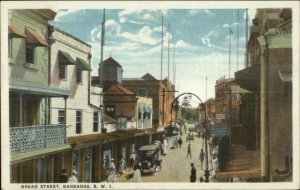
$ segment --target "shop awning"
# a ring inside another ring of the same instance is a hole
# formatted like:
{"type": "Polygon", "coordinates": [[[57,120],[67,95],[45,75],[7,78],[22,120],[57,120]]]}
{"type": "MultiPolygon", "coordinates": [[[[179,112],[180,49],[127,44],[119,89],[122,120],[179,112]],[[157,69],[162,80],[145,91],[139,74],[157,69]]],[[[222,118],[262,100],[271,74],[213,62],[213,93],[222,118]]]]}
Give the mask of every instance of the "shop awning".
{"type": "Polygon", "coordinates": [[[230,177],[259,177],[261,176],[260,163],[260,151],[258,150],[245,150],[245,147],[241,145],[234,145],[232,149],[229,156],[229,161],[226,166],[226,169],[223,171],[217,172],[217,176],[230,177]]]}
{"type": "Polygon", "coordinates": [[[235,79],[237,83],[241,88],[245,89],[254,93],[258,93],[260,90],[260,80],[261,66],[260,64],[256,64],[256,65],[251,66],[242,70],[235,72],[235,79]]]}
{"type": "Polygon", "coordinates": [[[233,85],[229,86],[231,87],[231,93],[234,94],[242,94],[251,93],[251,92],[243,88],[242,88],[238,85],[233,85]]]}
{"type": "Polygon", "coordinates": [[[144,105],[144,112],[149,113],[148,105],[144,105]]]}
{"type": "Polygon", "coordinates": [[[86,61],[82,59],[77,57],[76,60],[77,65],[77,69],[82,70],[92,71],[91,67],[90,66],[86,61]]]}
{"type": "Polygon", "coordinates": [[[25,33],[27,37],[25,41],[27,43],[25,44],[30,44],[30,45],[46,47],[49,46],[45,38],[46,37],[44,37],[35,30],[27,27],[26,26],[25,33]]]}
{"type": "Polygon", "coordinates": [[[59,64],[68,65],[76,65],[76,61],[71,57],[69,53],[59,50],[58,55],[59,60],[59,64]]]}
{"type": "Polygon", "coordinates": [[[278,72],[280,78],[282,82],[292,82],[292,69],[279,69],[278,72]]]}
{"type": "Polygon", "coordinates": [[[27,37],[20,27],[13,21],[11,21],[9,27],[9,35],[14,38],[25,38],[27,37]]]}
{"type": "Polygon", "coordinates": [[[34,151],[29,152],[21,153],[12,154],[11,161],[11,163],[16,163],[21,162],[32,159],[37,158],[41,156],[46,155],[53,154],[65,151],[66,151],[72,147],[68,144],[64,144],[56,147],[50,148],[34,151]]]}
{"type": "Polygon", "coordinates": [[[145,105],[141,104],[139,106],[139,112],[144,112],[144,106],[145,105]]]}

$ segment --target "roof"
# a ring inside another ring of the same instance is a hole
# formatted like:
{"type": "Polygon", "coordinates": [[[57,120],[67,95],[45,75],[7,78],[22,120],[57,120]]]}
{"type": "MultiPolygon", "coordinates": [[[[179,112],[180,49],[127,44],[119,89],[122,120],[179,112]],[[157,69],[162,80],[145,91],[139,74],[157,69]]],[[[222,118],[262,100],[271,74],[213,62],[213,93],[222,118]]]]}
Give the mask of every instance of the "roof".
{"type": "Polygon", "coordinates": [[[105,90],[104,93],[104,94],[108,95],[106,94],[113,95],[111,94],[116,95],[135,95],[135,93],[134,93],[122,86],[117,84],[113,84],[115,85],[112,85],[105,90]]]}
{"type": "Polygon", "coordinates": [[[121,67],[122,67],[118,62],[111,57],[110,57],[104,61],[103,62],[104,64],[117,65],[121,67]]]}
{"type": "Polygon", "coordinates": [[[150,74],[148,73],[147,73],[141,77],[142,79],[147,80],[158,80],[150,74]]]}
{"type": "Polygon", "coordinates": [[[110,117],[105,114],[104,115],[103,119],[105,123],[116,123],[116,120],[110,117]]]}

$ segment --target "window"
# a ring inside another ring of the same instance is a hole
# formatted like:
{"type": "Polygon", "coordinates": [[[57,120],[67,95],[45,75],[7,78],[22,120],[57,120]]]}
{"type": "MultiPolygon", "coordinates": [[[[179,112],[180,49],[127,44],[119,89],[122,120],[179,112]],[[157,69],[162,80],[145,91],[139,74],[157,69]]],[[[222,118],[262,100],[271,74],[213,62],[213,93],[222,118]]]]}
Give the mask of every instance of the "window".
{"type": "Polygon", "coordinates": [[[66,65],[59,65],[59,79],[66,79],[66,75],[67,69],[66,65]]]}
{"type": "Polygon", "coordinates": [[[98,132],[99,117],[99,112],[95,111],[93,115],[93,130],[94,132],[98,132]]]}
{"type": "Polygon", "coordinates": [[[13,38],[9,37],[8,42],[8,49],[9,59],[13,58],[12,57],[12,39],[13,38]]]}
{"type": "Polygon", "coordinates": [[[107,115],[112,118],[115,118],[115,107],[113,106],[106,106],[105,110],[106,114],[107,115]]]}
{"type": "Polygon", "coordinates": [[[81,133],[82,123],[82,111],[76,111],[76,134],[80,134],[81,133]]]}
{"type": "Polygon", "coordinates": [[[81,83],[82,81],[82,71],[77,71],[77,75],[76,73],[77,79],[77,83],[81,83]]]}
{"type": "Polygon", "coordinates": [[[58,113],[58,124],[65,124],[65,111],[63,110],[59,110],[58,113]]]}
{"type": "Polygon", "coordinates": [[[138,95],[141,96],[142,96],[146,97],[147,95],[147,89],[139,89],[138,91],[138,95]]]}
{"type": "Polygon", "coordinates": [[[26,63],[29,63],[34,64],[35,62],[35,48],[31,46],[27,45],[26,46],[26,63]]]}

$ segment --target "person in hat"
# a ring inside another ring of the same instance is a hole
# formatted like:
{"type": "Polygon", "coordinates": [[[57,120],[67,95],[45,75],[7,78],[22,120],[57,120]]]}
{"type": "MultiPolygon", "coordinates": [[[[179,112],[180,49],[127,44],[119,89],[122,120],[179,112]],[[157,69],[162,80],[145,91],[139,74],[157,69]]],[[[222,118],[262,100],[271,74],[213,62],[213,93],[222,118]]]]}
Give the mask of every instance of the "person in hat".
{"type": "Polygon", "coordinates": [[[68,182],[68,178],[67,171],[66,169],[62,169],[61,171],[61,175],[59,177],[59,183],[67,183],[68,182]]]}
{"type": "Polygon", "coordinates": [[[125,172],[126,167],[126,163],[123,157],[123,155],[120,161],[119,160],[119,165],[118,172],[121,177],[125,172]]]}
{"type": "Polygon", "coordinates": [[[111,182],[111,183],[115,182],[116,178],[116,170],[114,162],[114,160],[115,159],[111,158],[111,162],[110,162],[108,175],[107,182],[111,182]]]}
{"type": "Polygon", "coordinates": [[[68,183],[78,183],[78,180],[76,176],[77,176],[77,171],[74,169],[73,168],[72,174],[68,179],[68,183]]]}

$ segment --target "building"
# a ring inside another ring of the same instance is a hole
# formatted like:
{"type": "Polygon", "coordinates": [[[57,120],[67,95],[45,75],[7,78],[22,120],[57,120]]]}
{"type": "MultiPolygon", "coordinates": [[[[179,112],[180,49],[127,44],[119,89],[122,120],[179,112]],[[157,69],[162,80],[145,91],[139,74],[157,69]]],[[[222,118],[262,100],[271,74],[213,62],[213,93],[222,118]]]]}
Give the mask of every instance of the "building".
{"type": "Polygon", "coordinates": [[[235,126],[240,125],[239,111],[240,103],[240,94],[238,93],[232,93],[231,89],[234,84],[236,83],[234,78],[230,78],[226,79],[223,77],[218,80],[217,81],[215,87],[215,111],[217,115],[216,119],[216,123],[218,124],[222,124],[226,123],[232,126],[235,126]]]}
{"type": "Polygon", "coordinates": [[[292,47],[292,32],[292,9],[258,9],[251,28],[251,32],[248,44],[248,53],[249,61],[246,62],[246,68],[235,73],[237,83],[243,88],[251,92],[241,100],[244,108],[243,118],[249,123],[254,124],[247,127],[252,131],[249,135],[256,134],[255,138],[248,139],[254,144],[256,149],[260,150],[260,176],[263,181],[292,181],[293,176],[292,165],[293,156],[292,137],[292,47]]]}
{"type": "Polygon", "coordinates": [[[54,19],[56,14],[53,10],[43,9],[33,10],[27,9],[25,10],[10,10],[9,13],[9,76],[9,121],[11,162],[11,170],[10,175],[12,183],[34,183],[55,182],[60,174],[61,167],[69,163],[61,161],[65,154],[70,154],[71,145],[67,144],[66,127],[64,123],[52,123],[50,106],[52,101],[57,98],[67,99],[70,95],[69,88],[64,88],[56,87],[50,84],[51,69],[50,60],[50,42],[48,37],[52,35],[48,28],[48,21],[54,19]]]}
{"type": "MultiPolygon", "coordinates": [[[[153,101],[153,127],[155,128],[164,127],[168,126],[171,122],[171,106],[175,98],[175,89],[174,85],[172,85],[170,81],[166,79],[162,80],[158,80],[148,73],[140,78],[124,78],[122,81],[122,85],[139,96],[150,97],[153,101]]],[[[172,119],[175,119],[175,111],[173,108],[172,116],[173,115],[172,119]]]]}
{"type": "Polygon", "coordinates": [[[68,141],[72,146],[72,156],[69,162],[72,163],[72,168],[65,168],[70,171],[76,169],[79,181],[86,182],[91,182],[97,178],[95,174],[100,173],[100,167],[93,167],[99,163],[99,154],[101,141],[90,141],[89,137],[93,134],[100,134],[103,127],[102,124],[102,111],[101,107],[102,103],[102,96],[101,98],[102,89],[97,86],[91,86],[91,80],[90,71],[92,70],[90,66],[91,52],[91,46],[70,34],[65,32],[54,26],[49,26],[50,30],[52,30],[51,40],[53,41],[51,47],[51,84],[60,87],[67,87],[70,89],[71,93],[68,99],[62,98],[57,98],[51,102],[51,117],[52,123],[67,125],[67,133],[68,141]]]}

